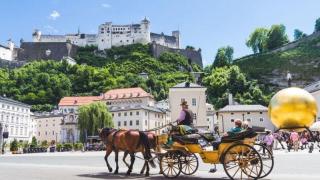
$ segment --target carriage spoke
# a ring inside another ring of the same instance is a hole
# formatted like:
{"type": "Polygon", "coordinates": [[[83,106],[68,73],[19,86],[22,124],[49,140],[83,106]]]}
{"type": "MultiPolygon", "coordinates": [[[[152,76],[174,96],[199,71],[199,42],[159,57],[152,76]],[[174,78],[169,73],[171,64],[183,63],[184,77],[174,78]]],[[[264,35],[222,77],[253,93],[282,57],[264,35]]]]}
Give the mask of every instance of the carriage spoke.
{"type": "Polygon", "coordinates": [[[240,166],[234,174],[233,174],[232,178],[234,178],[234,177],[240,169],[240,166]]]}

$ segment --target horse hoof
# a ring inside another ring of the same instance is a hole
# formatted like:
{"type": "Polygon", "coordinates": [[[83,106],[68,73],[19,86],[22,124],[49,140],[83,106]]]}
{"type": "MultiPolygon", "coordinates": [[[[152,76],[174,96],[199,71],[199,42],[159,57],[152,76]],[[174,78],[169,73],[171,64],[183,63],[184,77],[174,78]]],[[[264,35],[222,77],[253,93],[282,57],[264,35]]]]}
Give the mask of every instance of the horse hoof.
{"type": "Polygon", "coordinates": [[[130,174],[130,172],[127,172],[126,175],[129,176],[130,174]]]}
{"type": "Polygon", "coordinates": [[[118,173],[117,169],[114,173],[114,174],[118,174],[118,173]]]}
{"type": "Polygon", "coordinates": [[[149,173],[146,173],[145,176],[148,177],[149,175],[149,173]]]}
{"type": "Polygon", "coordinates": [[[140,173],[142,176],[143,172],[143,171],[141,171],[140,173]]]}
{"type": "Polygon", "coordinates": [[[108,172],[112,172],[113,171],[112,168],[107,169],[110,171],[108,172]]]}

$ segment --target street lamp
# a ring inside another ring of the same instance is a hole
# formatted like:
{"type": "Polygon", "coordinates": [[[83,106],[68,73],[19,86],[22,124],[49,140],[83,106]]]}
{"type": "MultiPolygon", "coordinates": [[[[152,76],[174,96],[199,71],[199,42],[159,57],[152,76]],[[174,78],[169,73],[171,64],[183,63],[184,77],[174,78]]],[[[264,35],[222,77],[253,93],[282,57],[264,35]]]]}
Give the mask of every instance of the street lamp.
{"type": "Polygon", "coordinates": [[[291,87],[292,76],[290,72],[288,70],[287,73],[287,77],[286,78],[288,82],[288,87],[291,87]]]}

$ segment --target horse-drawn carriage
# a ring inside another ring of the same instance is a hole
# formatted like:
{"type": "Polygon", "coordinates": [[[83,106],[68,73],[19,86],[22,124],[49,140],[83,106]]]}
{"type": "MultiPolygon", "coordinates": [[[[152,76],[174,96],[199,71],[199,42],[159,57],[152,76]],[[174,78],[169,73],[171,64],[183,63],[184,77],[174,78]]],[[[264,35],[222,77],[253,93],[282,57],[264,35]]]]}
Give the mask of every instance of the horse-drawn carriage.
{"type": "MultiPolygon", "coordinates": [[[[222,164],[226,173],[230,179],[240,179],[247,178],[256,179],[265,177],[272,171],[273,165],[273,157],[270,151],[266,151],[267,156],[259,153],[255,148],[255,138],[257,134],[251,130],[247,130],[238,134],[236,137],[226,137],[222,138],[221,143],[215,150],[207,150],[197,143],[197,138],[188,138],[176,136],[174,137],[175,141],[170,148],[159,154],[160,158],[160,168],[163,175],[168,178],[173,178],[178,177],[181,173],[185,175],[192,175],[197,171],[199,164],[197,154],[199,155],[204,163],[217,164],[222,164]]],[[[168,138],[167,133],[159,136],[159,145],[168,138]]]]}
{"type": "MultiPolygon", "coordinates": [[[[222,164],[225,171],[230,179],[256,179],[263,178],[270,174],[273,168],[274,162],[272,153],[264,146],[260,144],[255,144],[257,133],[249,129],[237,134],[232,137],[223,137],[218,145],[212,150],[204,148],[199,142],[199,139],[207,139],[201,134],[197,132],[198,137],[189,137],[174,135],[169,135],[174,139],[174,143],[170,147],[162,148],[162,145],[168,141],[168,134],[164,134],[154,137],[150,137],[144,133],[140,132],[139,133],[130,131],[122,133],[123,139],[124,144],[140,144],[138,138],[136,142],[128,136],[136,134],[135,137],[142,137],[145,149],[136,150],[134,145],[129,145],[127,149],[120,146],[115,147],[115,138],[118,131],[108,129],[101,131],[100,136],[105,142],[108,141],[107,152],[105,158],[110,173],[112,170],[107,160],[108,155],[113,151],[116,153],[116,169],[115,173],[118,173],[118,157],[117,153],[122,150],[128,152],[131,157],[131,163],[128,167],[127,175],[131,173],[135,157],[134,153],[139,152],[144,152],[145,164],[147,168],[147,176],[149,172],[148,162],[153,162],[154,159],[159,159],[160,171],[165,177],[170,178],[178,177],[181,173],[185,175],[192,175],[197,171],[199,164],[198,156],[204,163],[217,164],[222,164]],[[155,156],[151,157],[150,148],[154,148],[155,156]],[[149,145],[148,141],[155,141],[153,146],[149,145]],[[264,149],[264,151],[258,151],[258,149],[264,149]]],[[[308,129],[313,122],[317,113],[317,106],[313,97],[306,91],[296,88],[288,88],[277,93],[271,100],[269,107],[269,114],[274,125],[279,129],[286,129],[293,130],[308,129]]],[[[206,141],[210,144],[210,140],[206,141]]]]}

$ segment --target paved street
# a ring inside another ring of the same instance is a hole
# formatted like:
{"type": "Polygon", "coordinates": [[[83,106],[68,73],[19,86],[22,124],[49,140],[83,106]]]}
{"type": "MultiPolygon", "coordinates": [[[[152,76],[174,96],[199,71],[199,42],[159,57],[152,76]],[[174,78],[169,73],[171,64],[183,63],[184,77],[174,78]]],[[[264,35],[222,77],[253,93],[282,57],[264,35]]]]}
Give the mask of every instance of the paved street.
{"type": "MultiPolygon", "coordinates": [[[[138,174],[142,165],[142,160],[137,160],[134,167],[133,175],[129,177],[125,176],[126,169],[123,163],[120,161],[120,175],[114,175],[108,172],[103,157],[105,152],[71,152],[69,153],[54,153],[19,155],[8,155],[0,156],[0,167],[1,179],[8,180],[52,180],[60,180],[65,179],[69,180],[98,179],[164,179],[161,175],[157,174],[158,169],[152,169],[150,177],[146,178],[138,174]]],[[[304,152],[291,152],[289,153],[283,151],[275,153],[275,168],[271,175],[266,178],[269,179],[291,179],[319,179],[320,175],[319,167],[320,157],[320,152],[315,152],[311,154],[304,152]]],[[[195,178],[202,179],[228,179],[224,172],[222,167],[218,165],[218,172],[213,174],[207,172],[211,166],[200,162],[200,166],[198,172],[192,176],[183,176],[177,179],[191,179],[195,178]]],[[[112,153],[110,160],[112,167],[115,167],[114,162],[114,156],[112,153]]]]}

